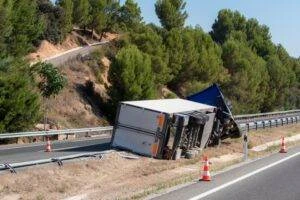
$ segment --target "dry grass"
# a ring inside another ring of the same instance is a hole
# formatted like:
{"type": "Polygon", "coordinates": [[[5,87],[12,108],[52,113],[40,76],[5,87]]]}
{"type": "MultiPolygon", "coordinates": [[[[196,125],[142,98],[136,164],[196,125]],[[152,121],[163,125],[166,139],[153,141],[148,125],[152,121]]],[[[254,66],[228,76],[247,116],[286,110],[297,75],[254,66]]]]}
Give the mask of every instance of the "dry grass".
{"type": "MultiPolygon", "coordinates": [[[[232,164],[240,161],[242,150],[241,139],[226,139],[219,148],[207,148],[195,158],[190,160],[184,159],[174,161],[160,160],[141,157],[135,160],[131,160],[123,158],[117,153],[113,153],[108,155],[101,160],[96,159],[65,163],[64,167],[60,168],[53,164],[46,165],[38,167],[26,169],[15,175],[7,173],[0,175],[0,199],[15,196],[9,199],[17,199],[21,196],[23,200],[30,199],[62,199],[70,197],[78,197],[79,200],[82,195],[88,199],[140,199],[151,193],[159,191],[165,188],[197,179],[199,177],[201,165],[201,157],[205,155],[216,158],[212,165],[212,171],[217,171],[232,164]],[[237,155],[228,160],[224,159],[225,154],[237,155]]],[[[281,128],[249,133],[250,139],[256,145],[262,142],[277,139],[281,136],[288,136],[299,132],[299,125],[287,127],[286,129],[281,128]]],[[[274,151],[278,151],[278,147],[262,152],[256,153],[250,152],[251,157],[263,156],[274,151]]]]}
{"type": "Polygon", "coordinates": [[[47,115],[50,120],[60,125],[60,127],[70,128],[79,127],[88,127],[95,126],[108,125],[108,123],[105,119],[101,114],[101,110],[93,105],[85,99],[84,94],[82,94],[79,88],[85,85],[86,81],[89,80],[93,81],[95,84],[95,91],[101,95],[106,95],[106,91],[104,91],[104,86],[97,83],[95,75],[90,67],[83,63],[78,61],[72,61],[65,66],[61,68],[62,72],[66,75],[68,80],[68,84],[61,93],[54,98],[47,101],[48,113],[47,115]]]}

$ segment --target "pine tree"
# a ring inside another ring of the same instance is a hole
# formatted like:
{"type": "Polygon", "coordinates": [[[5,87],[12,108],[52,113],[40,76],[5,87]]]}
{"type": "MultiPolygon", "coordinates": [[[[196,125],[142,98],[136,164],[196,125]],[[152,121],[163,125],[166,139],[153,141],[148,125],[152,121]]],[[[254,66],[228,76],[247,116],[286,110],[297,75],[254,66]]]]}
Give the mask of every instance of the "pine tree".
{"type": "Polygon", "coordinates": [[[124,4],[120,9],[120,20],[121,26],[126,27],[122,29],[124,29],[128,30],[137,28],[137,27],[141,22],[142,20],[140,7],[138,5],[134,0],[126,0],[124,4]]]}
{"type": "Polygon", "coordinates": [[[12,14],[12,0],[0,0],[0,58],[6,56],[8,52],[8,46],[7,42],[9,37],[11,36],[12,30],[12,24],[11,20],[12,14]]]}
{"type": "Polygon", "coordinates": [[[230,81],[224,85],[225,91],[225,96],[231,100],[233,104],[233,109],[234,113],[255,113],[259,112],[261,108],[265,98],[267,91],[269,78],[266,67],[266,62],[260,57],[255,54],[246,44],[236,40],[230,39],[224,43],[223,48],[223,52],[222,57],[224,62],[224,66],[227,68],[230,75],[230,81]]]}
{"type": "Polygon", "coordinates": [[[165,84],[170,81],[172,77],[170,75],[170,69],[168,66],[168,54],[167,54],[165,45],[163,44],[163,40],[161,36],[156,33],[151,27],[141,25],[140,27],[130,33],[130,39],[132,43],[136,45],[139,49],[141,51],[148,54],[151,58],[152,72],[153,70],[155,78],[155,82],[159,85],[161,85],[165,84]]]}
{"type": "Polygon", "coordinates": [[[29,52],[33,50],[34,46],[38,41],[39,38],[43,32],[45,27],[43,21],[38,17],[37,12],[37,5],[35,0],[19,0],[14,2],[13,6],[12,25],[12,29],[10,37],[8,42],[10,54],[18,56],[22,56],[29,52]]]}
{"type": "Polygon", "coordinates": [[[90,21],[90,15],[89,13],[90,9],[90,5],[88,0],[75,0],[74,3],[74,10],[73,15],[74,23],[83,28],[86,29],[90,21]]]}
{"type": "Polygon", "coordinates": [[[113,85],[109,88],[109,92],[111,99],[111,103],[115,108],[119,101],[130,100],[135,100],[150,99],[155,97],[155,92],[156,86],[153,77],[151,67],[151,60],[149,56],[139,51],[137,47],[133,45],[122,48],[120,51],[119,51],[114,60],[111,66],[109,74],[109,78],[112,84],[113,85]]]}
{"type": "Polygon", "coordinates": [[[0,132],[9,132],[22,131],[27,129],[31,127],[39,120],[40,116],[40,97],[35,88],[35,82],[30,71],[29,65],[22,61],[18,60],[7,60],[0,60],[0,132]]]}
{"type": "Polygon", "coordinates": [[[173,28],[182,28],[184,25],[185,21],[188,16],[187,12],[184,10],[186,5],[186,1],[185,3],[184,0],[157,0],[156,4],[155,5],[155,10],[157,15],[160,20],[161,24],[165,29],[170,30],[173,28]]]}
{"type": "Polygon", "coordinates": [[[63,37],[67,35],[68,33],[72,31],[73,27],[73,23],[72,25],[73,19],[73,0],[60,0],[56,3],[59,5],[63,8],[64,12],[64,17],[61,23],[61,30],[63,37]]]}

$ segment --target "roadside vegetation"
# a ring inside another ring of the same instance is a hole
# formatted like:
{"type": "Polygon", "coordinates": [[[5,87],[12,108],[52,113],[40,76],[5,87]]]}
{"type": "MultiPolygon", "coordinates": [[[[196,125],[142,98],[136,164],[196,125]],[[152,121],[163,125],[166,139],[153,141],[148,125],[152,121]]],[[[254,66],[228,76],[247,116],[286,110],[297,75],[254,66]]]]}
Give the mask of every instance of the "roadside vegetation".
{"type": "MultiPolygon", "coordinates": [[[[146,24],[143,20],[139,6],[134,0],[126,0],[122,6],[118,0],[58,0],[54,3],[49,0],[0,0],[0,132],[27,130],[41,119],[42,104],[41,100],[46,93],[40,87],[50,85],[39,82],[46,77],[38,73],[33,73],[32,69],[25,58],[28,54],[34,52],[42,41],[46,40],[54,44],[61,44],[74,29],[83,34],[100,41],[107,32],[118,34],[118,39],[110,44],[110,48],[105,51],[104,55],[112,62],[107,77],[109,84],[105,84],[108,98],[103,99],[99,98],[100,106],[108,118],[113,120],[118,101],[161,98],[161,88],[167,88],[172,91],[171,96],[185,97],[206,87],[213,83],[218,83],[233,106],[233,113],[238,114],[292,109],[300,107],[300,59],[291,57],[282,45],[273,43],[269,28],[265,25],[261,24],[255,19],[248,19],[239,12],[226,9],[220,10],[210,32],[204,32],[200,26],[185,26],[188,15],[185,9],[187,1],[181,0],[157,0],[155,4],[155,11],[162,25],[146,24]]],[[[45,72],[45,64],[39,63],[41,72],[47,73],[47,80],[60,81],[56,89],[46,87],[52,91],[54,96],[59,94],[66,82],[59,70],[50,65],[45,72]]]]}

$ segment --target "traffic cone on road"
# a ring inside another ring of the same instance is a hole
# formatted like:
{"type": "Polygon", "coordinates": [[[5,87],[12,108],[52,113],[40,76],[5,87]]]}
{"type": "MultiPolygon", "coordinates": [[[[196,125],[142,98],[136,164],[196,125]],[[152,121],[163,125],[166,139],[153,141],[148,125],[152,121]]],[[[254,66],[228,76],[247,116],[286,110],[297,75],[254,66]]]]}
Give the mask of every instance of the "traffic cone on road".
{"type": "Polygon", "coordinates": [[[282,137],[281,148],[279,152],[282,153],[287,153],[286,146],[285,147],[284,137],[282,137]]]}
{"type": "Polygon", "coordinates": [[[204,163],[202,174],[202,178],[201,176],[200,181],[211,181],[211,178],[209,170],[209,166],[210,162],[209,163],[208,159],[206,155],[204,158],[203,164],[204,163]]]}
{"type": "Polygon", "coordinates": [[[51,146],[51,142],[48,136],[47,139],[45,152],[51,152],[52,151],[51,146]]]}

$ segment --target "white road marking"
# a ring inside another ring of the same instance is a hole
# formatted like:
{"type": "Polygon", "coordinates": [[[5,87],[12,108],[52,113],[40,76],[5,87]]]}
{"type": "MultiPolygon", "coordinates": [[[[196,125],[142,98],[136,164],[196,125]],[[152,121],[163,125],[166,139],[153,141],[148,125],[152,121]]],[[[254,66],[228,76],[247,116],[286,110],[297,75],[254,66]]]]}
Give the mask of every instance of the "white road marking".
{"type": "MultiPolygon", "coordinates": [[[[81,138],[73,140],[66,140],[58,141],[60,140],[50,141],[52,142],[50,143],[55,145],[57,144],[70,143],[68,142],[73,143],[87,141],[95,140],[100,139],[106,139],[111,137],[109,136],[107,136],[103,135],[103,136],[87,138],[81,138]]],[[[38,146],[42,147],[45,146],[46,142],[47,141],[40,141],[35,144],[36,143],[30,143],[20,146],[5,147],[5,145],[3,145],[3,149],[1,145],[0,148],[0,152],[5,150],[9,150],[25,148],[38,147],[38,146]]],[[[75,147],[71,147],[69,148],[73,148],[75,147]]],[[[42,149],[41,151],[43,151],[42,149]]]]}
{"type": "Polygon", "coordinates": [[[274,166],[275,166],[288,160],[299,155],[300,155],[300,152],[298,152],[294,154],[285,158],[275,162],[266,166],[256,170],[252,172],[240,177],[236,179],[226,183],[211,190],[207,191],[189,199],[190,200],[198,200],[203,198],[207,196],[225,188],[231,185],[243,180],[247,178],[263,171],[274,166]]]}

